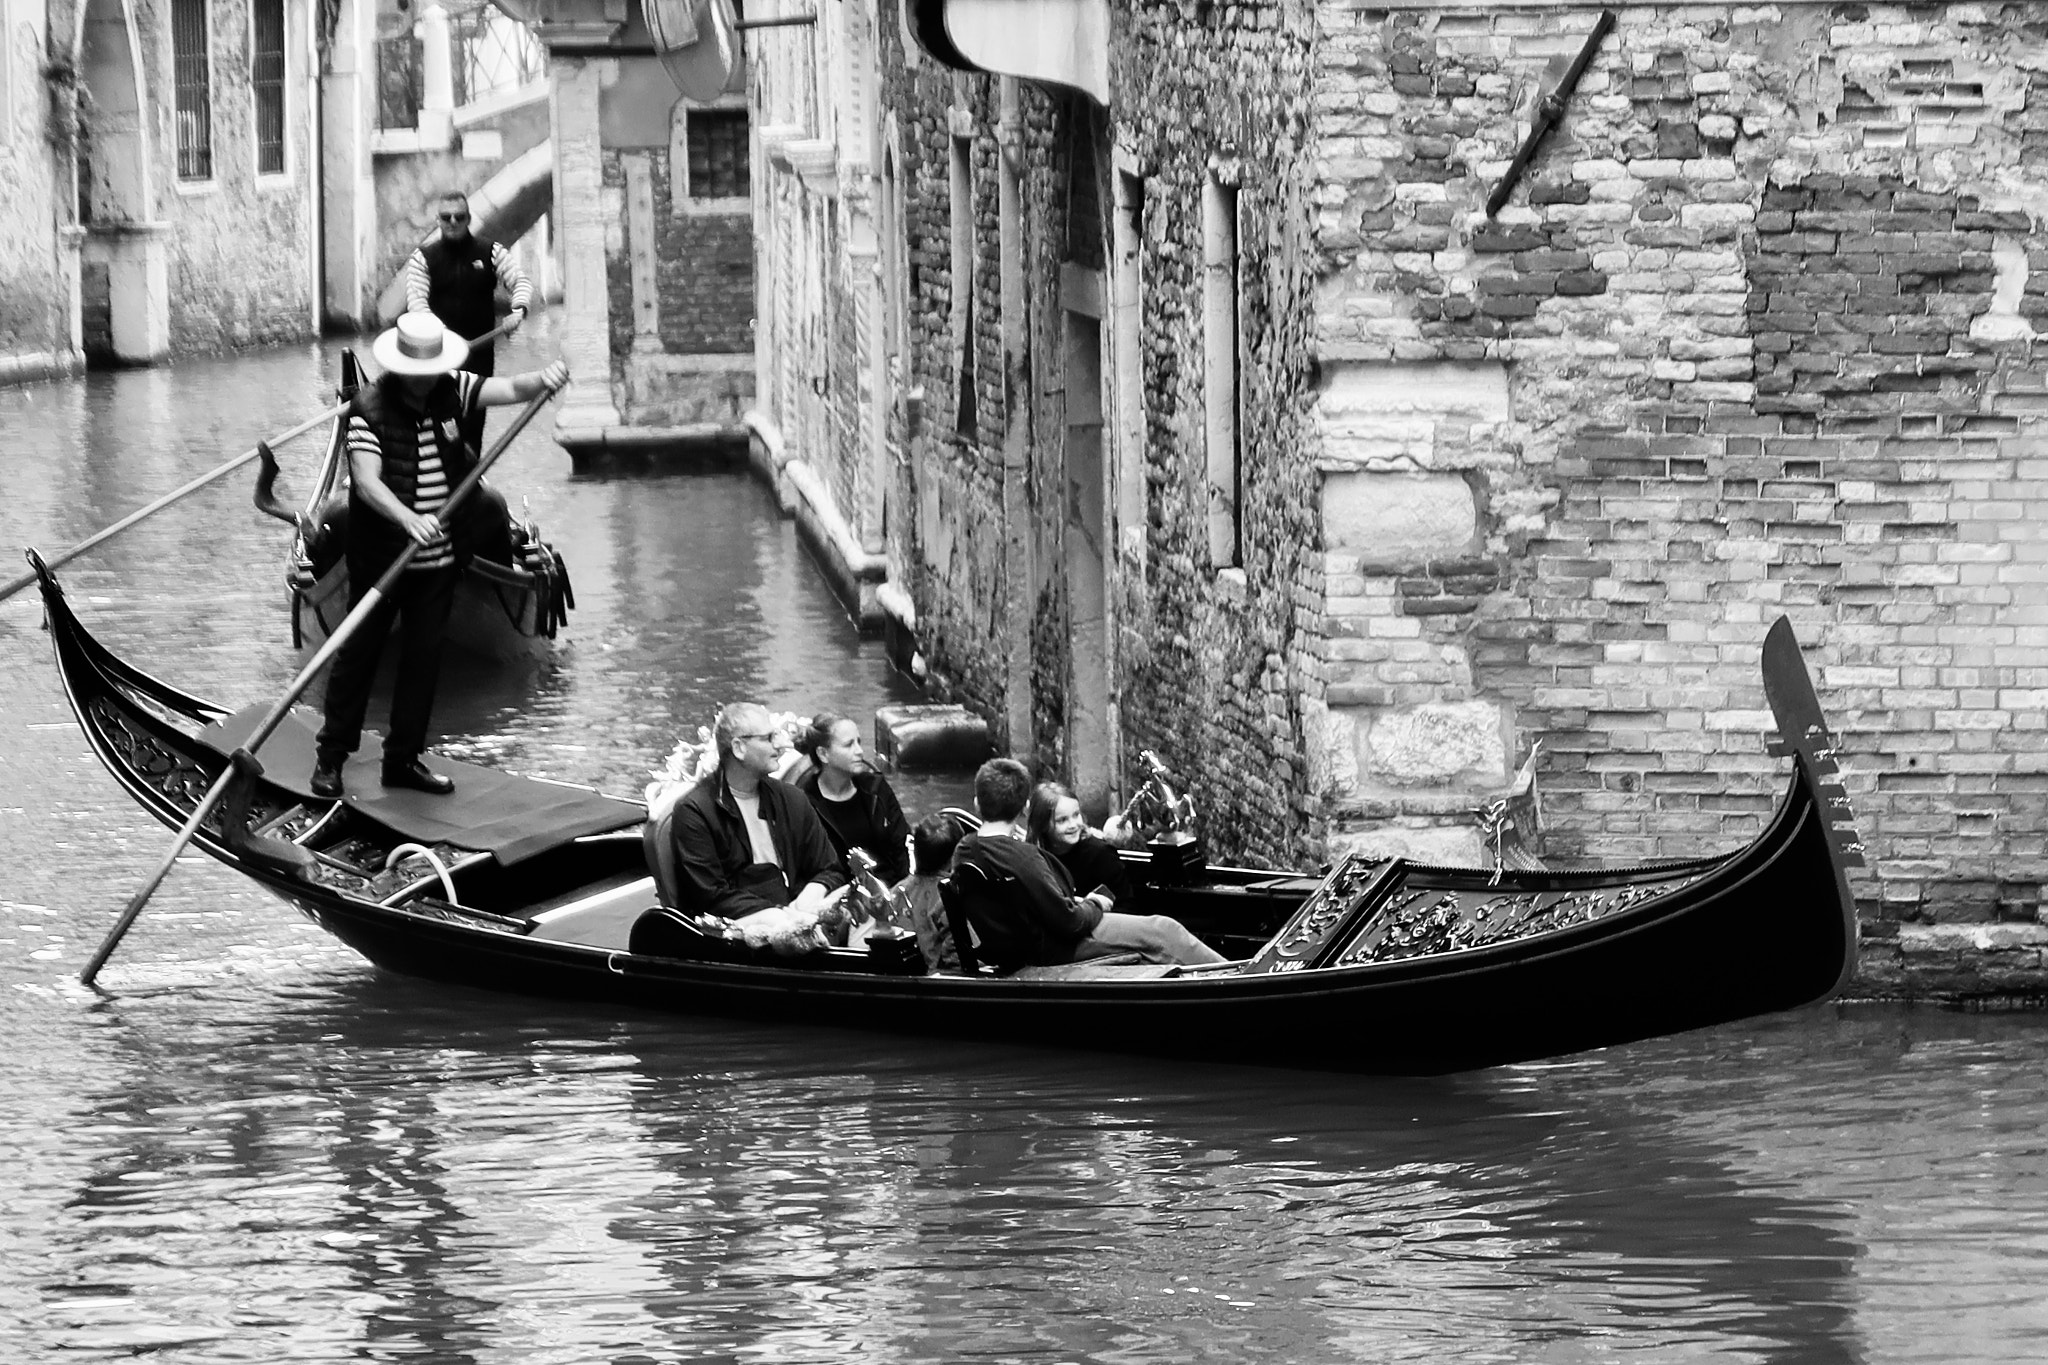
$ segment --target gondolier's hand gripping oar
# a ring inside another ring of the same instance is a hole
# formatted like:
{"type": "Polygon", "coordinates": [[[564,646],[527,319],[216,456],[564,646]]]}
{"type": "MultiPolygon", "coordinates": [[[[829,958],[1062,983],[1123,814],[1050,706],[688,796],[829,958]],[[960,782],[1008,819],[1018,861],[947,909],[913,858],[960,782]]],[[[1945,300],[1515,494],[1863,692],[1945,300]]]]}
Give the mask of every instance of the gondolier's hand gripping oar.
{"type": "MultiPolygon", "coordinates": [[[[397,557],[296,676],[224,769],[174,838],[172,846],[141,890],[133,897],[79,978],[89,986],[194,835],[220,804],[241,769],[247,781],[263,771],[253,755],[281,723],[312,680],[387,595],[421,548],[419,542],[409,540],[397,557]]],[[[549,378],[547,388],[533,398],[451,493],[439,514],[446,521],[481,483],[483,475],[566,380],[566,370],[560,370],[561,379],[549,378]]]]}
{"type": "MultiPolygon", "coordinates": [[[[125,517],[69,549],[46,560],[50,568],[57,568],[129,527],[258,458],[268,448],[282,444],[341,414],[348,404],[344,403],[326,410],[275,436],[125,517]]],[[[4,600],[36,581],[36,574],[28,573],[0,586],[0,600],[4,600]]]]}

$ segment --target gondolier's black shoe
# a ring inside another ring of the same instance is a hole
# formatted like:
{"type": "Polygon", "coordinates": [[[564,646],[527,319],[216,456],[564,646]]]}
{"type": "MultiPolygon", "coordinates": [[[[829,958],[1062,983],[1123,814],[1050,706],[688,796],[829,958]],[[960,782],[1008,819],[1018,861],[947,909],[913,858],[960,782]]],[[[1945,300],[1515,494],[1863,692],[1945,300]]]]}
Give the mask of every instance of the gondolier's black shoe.
{"type": "Polygon", "coordinates": [[[309,785],[311,791],[315,796],[328,799],[340,798],[343,794],[344,787],[341,764],[323,759],[316,763],[309,785]]]}
{"type": "Polygon", "coordinates": [[[387,788],[406,788],[436,795],[444,795],[453,792],[455,784],[452,778],[431,771],[417,758],[401,764],[385,763],[382,772],[382,783],[387,788]]]}

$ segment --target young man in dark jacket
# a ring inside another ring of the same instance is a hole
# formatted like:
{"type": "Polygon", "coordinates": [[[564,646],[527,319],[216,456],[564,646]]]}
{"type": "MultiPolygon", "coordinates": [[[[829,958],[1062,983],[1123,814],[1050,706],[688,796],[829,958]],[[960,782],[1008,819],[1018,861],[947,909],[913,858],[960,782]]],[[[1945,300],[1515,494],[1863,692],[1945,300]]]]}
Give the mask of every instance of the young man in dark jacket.
{"type": "Polygon", "coordinates": [[[1000,758],[983,763],[975,777],[975,805],[984,824],[961,841],[954,855],[954,869],[975,865],[1002,889],[966,907],[984,959],[1003,968],[1066,963],[1126,951],[1138,951],[1151,961],[1192,965],[1225,961],[1172,917],[1132,915],[1112,912],[1113,897],[1099,889],[1077,897],[1065,868],[1026,840],[1020,823],[1032,789],[1029,774],[1017,760],[1000,758]]]}
{"type": "Polygon", "coordinates": [[[777,905],[815,910],[848,881],[846,872],[808,798],[792,786],[769,776],[779,757],[767,709],[754,703],[735,703],[721,710],[712,735],[721,755],[718,771],[701,781],[678,802],[670,820],[678,873],[678,908],[733,919],[777,905]]]}

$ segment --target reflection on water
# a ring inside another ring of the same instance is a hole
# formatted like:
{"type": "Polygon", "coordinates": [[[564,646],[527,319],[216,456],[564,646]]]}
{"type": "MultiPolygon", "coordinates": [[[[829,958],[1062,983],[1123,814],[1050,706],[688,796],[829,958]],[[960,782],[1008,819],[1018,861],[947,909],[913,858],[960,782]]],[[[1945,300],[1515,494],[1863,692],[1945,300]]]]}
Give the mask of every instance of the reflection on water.
{"type": "Polygon", "coordinates": [[[69,1077],[11,1078],[6,1108],[62,1106],[37,1135],[9,1127],[9,1167],[28,1178],[0,1198],[11,1244],[0,1288],[22,1345],[88,1360],[169,1339],[190,1359],[651,1360],[1586,1360],[1617,1352],[1657,1360],[2027,1359],[2040,1318],[2038,1216],[2045,1198],[2040,1028],[1946,1016],[1825,1011],[1551,1064],[1411,1083],[1198,1067],[638,1015],[616,1020],[317,963],[286,979],[180,981],[99,1004],[38,987],[16,1022],[66,1032],[91,1054],[69,1077]],[[1946,1334],[1956,1299],[1973,1304],[1969,1351],[1946,1334]]]}
{"type": "MultiPolygon", "coordinates": [[[[2047,1024],[2040,1018],[1819,1010],[1541,1065],[1414,1083],[1227,1069],[568,1008],[386,977],[216,866],[181,862],[107,970],[110,998],[77,989],[72,976],[166,844],[90,757],[58,693],[32,601],[0,604],[0,1033],[0,1360],[560,1362],[783,1361],[1981,1361],[2034,1359],[2048,1325],[2047,1024]]],[[[849,629],[764,492],[742,476],[578,480],[543,435],[528,434],[498,478],[568,554],[580,604],[554,657],[514,672],[452,666],[439,713],[450,753],[632,792],[677,736],[730,694],[866,713],[909,694],[849,629]]],[[[0,543],[62,547],[325,403],[331,346],[0,393],[0,543]]],[[[134,530],[66,571],[79,607],[117,648],[199,692],[234,703],[274,696],[295,669],[281,591],[282,528],[257,516],[239,479],[134,530]]],[[[958,798],[958,782],[905,785],[913,812],[958,798]]],[[[288,453],[287,486],[312,461],[310,442],[288,453]]]]}

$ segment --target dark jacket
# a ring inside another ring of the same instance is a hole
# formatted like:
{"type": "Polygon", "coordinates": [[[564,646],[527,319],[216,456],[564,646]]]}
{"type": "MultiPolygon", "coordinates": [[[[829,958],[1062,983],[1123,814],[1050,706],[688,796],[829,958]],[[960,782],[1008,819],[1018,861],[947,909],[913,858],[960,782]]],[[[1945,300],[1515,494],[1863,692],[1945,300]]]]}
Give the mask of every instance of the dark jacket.
{"type": "Polygon", "coordinates": [[[1135,914],[1132,884],[1116,847],[1095,834],[1085,834],[1073,846],[1054,855],[1067,871],[1075,888],[1084,893],[1105,885],[1115,899],[1115,912],[1135,914]]]}
{"type": "Polygon", "coordinates": [[[993,883],[990,895],[970,900],[964,908],[980,941],[978,951],[983,960],[1006,969],[1070,962],[1077,947],[1100,923],[1102,912],[1095,902],[1078,899],[1065,869],[1036,846],[1005,836],[984,837],[977,832],[960,841],[952,867],[978,866],[993,883]]]}
{"type": "Polygon", "coordinates": [[[672,824],[677,865],[679,909],[734,918],[786,903],[808,882],[817,881],[829,892],[847,883],[844,868],[809,800],[791,785],[766,777],[759,785],[760,809],[781,865],[756,864],[745,824],[722,769],[699,783],[676,803],[672,824]]]}
{"type": "Polygon", "coordinates": [[[796,779],[795,784],[813,803],[837,852],[843,861],[852,841],[833,821],[834,807],[851,804],[859,808],[874,832],[873,845],[861,845],[878,862],[877,874],[885,885],[894,885],[910,874],[907,842],[911,830],[898,800],[882,773],[862,772],[851,775],[856,792],[846,803],[828,801],[819,794],[819,769],[814,765],[796,779]]]}

